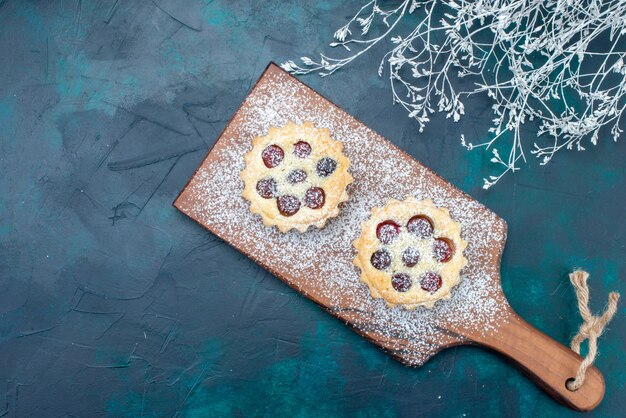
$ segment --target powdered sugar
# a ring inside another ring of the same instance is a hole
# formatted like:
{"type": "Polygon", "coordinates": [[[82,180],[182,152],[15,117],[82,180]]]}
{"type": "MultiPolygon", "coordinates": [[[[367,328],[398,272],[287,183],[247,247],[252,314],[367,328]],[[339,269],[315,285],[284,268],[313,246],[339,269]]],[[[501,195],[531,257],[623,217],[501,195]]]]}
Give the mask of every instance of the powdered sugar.
{"type": "Polygon", "coordinates": [[[452,189],[433,173],[408,159],[403,153],[360,123],[286,74],[275,70],[268,72],[248,97],[206,161],[198,171],[177,203],[178,207],[304,293],[325,306],[332,312],[409,364],[420,365],[442,345],[462,341],[463,337],[446,331],[452,329],[457,331],[480,326],[483,332],[492,332],[497,328],[502,312],[503,300],[499,299],[497,261],[492,248],[500,248],[505,237],[505,223],[462,193],[452,189]],[[402,199],[410,195],[420,199],[430,198],[439,206],[448,208],[453,219],[462,224],[462,236],[469,244],[464,254],[469,261],[459,286],[453,290],[451,299],[439,301],[433,309],[419,308],[413,311],[387,307],[382,300],[372,298],[367,287],[359,281],[359,270],[351,264],[355,253],[351,242],[360,235],[360,224],[368,218],[372,207],[381,206],[390,198],[402,199]],[[319,127],[328,128],[333,138],[344,142],[344,152],[351,161],[350,171],[356,181],[349,188],[350,200],[342,205],[340,216],[329,221],[323,229],[310,228],[306,233],[290,232],[285,234],[263,225],[260,218],[249,211],[249,203],[240,196],[244,185],[238,175],[244,167],[243,155],[250,150],[252,137],[266,134],[270,125],[281,126],[290,120],[298,124],[309,120],[319,127]]]}

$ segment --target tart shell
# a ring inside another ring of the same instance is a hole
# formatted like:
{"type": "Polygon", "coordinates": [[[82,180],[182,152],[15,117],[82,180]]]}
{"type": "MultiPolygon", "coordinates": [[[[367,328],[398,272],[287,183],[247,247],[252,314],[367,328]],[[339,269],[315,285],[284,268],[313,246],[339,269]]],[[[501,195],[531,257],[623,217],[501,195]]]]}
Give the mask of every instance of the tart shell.
{"type": "Polygon", "coordinates": [[[327,220],[339,214],[339,204],[350,199],[346,187],[354,180],[348,171],[350,164],[349,160],[343,153],[343,142],[331,139],[329,130],[325,128],[317,128],[313,123],[308,122],[298,125],[290,121],[282,127],[270,127],[267,135],[255,137],[252,141],[252,149],[244,156],[245,168],[239,175],[244,183],[242,196],[250,202],[250,211],[261,216],[264,225],[277,227],[282,233],[294,229],[304,233],[311,225],[321,229],[327,220]],[[293,216],[285,216],[278,210],[276,198],[267,199],[260,196],[256,189],[257,181],[269,177],[276,178],[279,195],[293,195],[299,198],[302,203],[299,210],[293,216]],[[326,195],[324,205],[318,209],[311,209],[304,204],[304,195],[308,187],[321,187],[326,195]],[[278,145],[284,152],[284,158],[280,164],[272,168],[267,168],[262,159],[263,150],[270,145],[278,145]],[[325,176],[317,175],[316,165],[322,158],[332,158],[337,164],[332,174],[325,176]],[[311,145],[311,154],[303,159],[293,153],[294,144],[303,140],[311,145]],[[299,184],[291,184],[285,179],[292,170],[304,170],[307,174],[307,181],[299,184]]]}
{"type": "Polygon", "coordinates": [[[402,201],[390,199],[385,206],[372,208],[370,218],[361,224],[361,234],[353,243],[357,253],[352,263],[361,270],[360,280],[367,285],[373,298],[383,298],[390,307],[400,305],[407,309],[414,309],[421,305],[431,309],[438,300],[449,299],[453,288],[460,283],[461,277],[460,273],[467,261],[463,254],[468,244],[461,237],[461,224],[452,219],[448,209],[438,207],[430,200],[419,201],[413,197],[409,197],[402,201]],[[407,222],[415,215],[423,215],[430,219],[433,226],[433,235],[429,238],[420,239],[413,236],[406,229],[407,222]],[[388,246],[381,243],[377,236],[377,225],[387,220],[392,220],[402,227],[397,241],[388,246]],[[440,262],[436,260],[432,249],[435,238],[444,239],[452,244],[453,254],[447,262],[440,262]],[[442,279],[441,287],[432,293],[422,289],[418,277],[432,271],[440,275],[442,279]],[[390,266],[383,270],[376,269],[370,261],[372,254],[383,247],[393,256],[390,266]],[[413,284],[408,291],[400,292],[394,289],[391,278],[394,273],[407,273],[413,278],[413,284]],[[410,245],[420,249],[420,261],[414,266],[408,267],[402,263],[400,251],[410,245]]]}

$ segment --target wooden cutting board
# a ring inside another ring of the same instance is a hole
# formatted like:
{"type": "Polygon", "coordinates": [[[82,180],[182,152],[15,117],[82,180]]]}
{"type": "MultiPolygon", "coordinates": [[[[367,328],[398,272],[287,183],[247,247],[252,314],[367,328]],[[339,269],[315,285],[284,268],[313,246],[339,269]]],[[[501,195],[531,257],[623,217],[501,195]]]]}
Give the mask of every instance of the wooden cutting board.
{"type": "Polygon", "coordinates": [[[566,380],[574,376],[581,360],[580,356],[540,332],[519,317],[506,302],[500,283],[500,265],[507,229],[505,221],[374,132],[362,123],[274,64],[270,64],[228,124],[213,147],[173,204],[177,208],[268,270],[280,279],[349,325],[357,332],[406,365],[419,366],[442,349],[461,344],[478,344],[491,348],[515,362],[552,396],[574,409],[588,411],[598,405],[604,395],[604,379],[595,367],[588,369],[586,383],[576,392],[566,389],[566,380]],[[461,284],[454,289],[451,300],[438,302],[433,309],[419,308],[413,311],[389,307],[370,296],[367,286],[359,282],[359,272],[352,264],[355,253],[351,243],[360,233],[359,223],[368,218],[371,207],[383,205],[390,198],[402,199],[407,196],[432,199],[437,205],[449,208],[453,218],[461,223],[463,237],[469,244],[465,252],[468,264],[463,271],[461,284]],[[356,180],[349,188],[351,199],[342,206],[341,214],[322,229],[311,228],[304,234],[293,231],[283,235],[275,228],[264,227],[259,217],[249,212],[249,204],[241,196],[243,185],[238,173],[244,168],[243,156],[251,147],[252,137],[266,134],[270,125],[281,126],[290,120],[296,123],[310,122],[329,129],[333,138],[344,142],[344,151],[351,162],[350,172],[356,180]]]}

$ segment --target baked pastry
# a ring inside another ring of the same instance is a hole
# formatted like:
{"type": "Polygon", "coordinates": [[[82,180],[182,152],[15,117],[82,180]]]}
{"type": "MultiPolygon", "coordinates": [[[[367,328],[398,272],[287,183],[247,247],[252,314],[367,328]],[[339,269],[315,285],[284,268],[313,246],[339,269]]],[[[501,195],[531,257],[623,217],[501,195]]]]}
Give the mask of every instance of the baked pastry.
{"type": "Polygon", "coordinates": [[[348,199],[346,187],[354,180],[348,171],[350,160],[342,153],[344,143],[331,139],[329,130],[315,127],[312,123],[306,122],[300,125],[289,122],[283,127],[270,127],[267,135],[254,138],[252,142],[253,149],[244,156],[246,166],[240,175],[244,183],[243,197],[250,201],[250,210],[262,217],[263,223],[267,226],[277,226],[282,233],[294,228],[303,233],[310,226],[323,227],[328,219],[338,215],[340,203],[348,199]]]}
{"type": "Polygon", "coordinates": [[[392,199],[383,207],[372,209],[370,218],[361,224],[361,236],[353,242],[357,252],[353,262],[361,271],[361,281],[367,284],[373,297],[384,299],[389,306],[401,305],[408,309],[414,309],[418,306],[433,307],[436,301],[450,298],[452,288],[460,282],[460,272],[467,262],[463,254],[468,243],[461,238],[461,224],[451,219],[448,209],[436,207],[431,200],[419,201],[412,196],[403,201],[392,199]]]}

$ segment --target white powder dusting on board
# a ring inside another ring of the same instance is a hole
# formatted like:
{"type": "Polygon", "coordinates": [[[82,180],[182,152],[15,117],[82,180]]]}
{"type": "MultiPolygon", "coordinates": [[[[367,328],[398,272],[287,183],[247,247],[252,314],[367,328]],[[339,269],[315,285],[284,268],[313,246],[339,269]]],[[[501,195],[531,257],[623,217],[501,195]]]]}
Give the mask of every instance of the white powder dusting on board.
{"type": "Polygon", "coordinates": [[[408,364],[420,365],[436,352],[440,345],[461,340],[445,329],[479,328],[482,333],[494,332],[503,314],[502,300],[493,298],[498,286],[498,267],[493,259],[493,248],[500,248],[505,237],[505,223],[481,205],[459,192],[445,186],[442,180],[425,169],[410,162],[402,152],[331,104],[289,76],[279,72],[269,72],[248,97],[215,149],[216,157],[198,171],[186,191],[195,203],[181,209],[211,229],[228,242],[247,251],[252,258],[262,263],[281,276],[297,278],[290,283],[299,289],[315,289],[314,299],[321,300],[337,315],[343,318],[361,332],[375,337],[376,341],[408,364]],[[355,253],[351,242],[360,235],[360,224],[369,217],[371,207],[384,205],[390,198],[402,199],[410,195],[420,199],[430,198],[439,206],[448,208],[453,218],[462,224],[462,236],[469,244],[464,253],[469,263],[462,273],[461,283],[454,289],[450,300],[439,301],[433,309],[421,308],[409,312],[401,307],[389,308],[381,299],[372,299],[365,284],[360,283],[358,269],[351,264],[355,253]],[[281,126],[290,120],[298,124],[309,120],[319,127],[328,128],[333,138],[344,142],[344,150],[351,163],[350,171],[356,181],[349,188],[350,200],[341,206],[341,213],[320,230],[312,227],[305,233],[291,232],[284,234],[273,228],[264,227],[259,217],[250,213],[248,202],[241,197],[243,186],[238,174],[244,167],[243,155],[250,150],[252,137],[266,134],[270,125],[281,126]]]}

